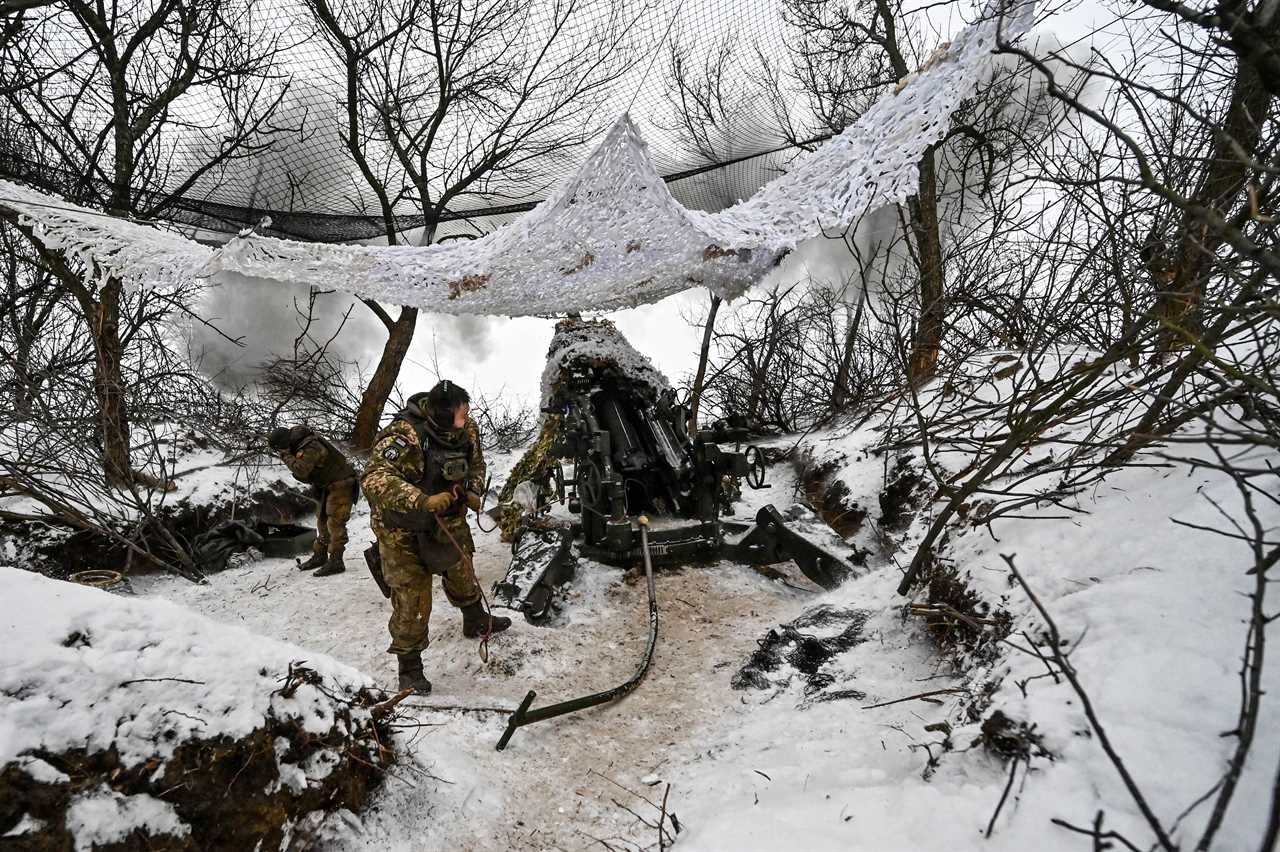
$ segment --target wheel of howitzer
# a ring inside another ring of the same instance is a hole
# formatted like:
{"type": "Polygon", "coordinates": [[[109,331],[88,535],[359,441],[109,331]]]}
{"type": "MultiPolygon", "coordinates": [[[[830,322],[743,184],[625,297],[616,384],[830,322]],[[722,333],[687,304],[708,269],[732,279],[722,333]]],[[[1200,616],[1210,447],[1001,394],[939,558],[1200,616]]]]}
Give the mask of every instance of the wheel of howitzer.
{"type": "Polygon", "coordinates": [[[746,477],[748,485],[755,490],[763,489],[765,485],[766,463],[763,451],[759,446],[751,445],[746,450],[745,454],[748,467],[746,477]]]}

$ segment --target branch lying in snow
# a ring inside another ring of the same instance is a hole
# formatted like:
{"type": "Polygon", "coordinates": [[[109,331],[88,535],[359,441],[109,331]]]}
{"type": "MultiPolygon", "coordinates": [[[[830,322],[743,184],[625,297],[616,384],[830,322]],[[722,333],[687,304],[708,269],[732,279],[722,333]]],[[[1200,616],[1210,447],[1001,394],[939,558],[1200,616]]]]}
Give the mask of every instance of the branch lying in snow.
{"type": "Polygon", "coordinates": [[[399,704],[410,695],[414,694],[414,689],[408,688],[401,691],[391,698],[371,708],[371,714],[375,720],[383,718],[393,710],[399,704]]]}
{"type": "Polygon", "coordinates": [[[1016,567],[1013,554],[1001,554],[1012,575],[1043,619],[1048,635],[1048,646],[1052,653],[1053,658],[1079,698],[1089,722],[1107,756],[1121,777],[1128,791],[1156,837],[1160,848],[1172,852],[1177,848],[1156,816],[1119,755],[1115,750],[1100,721],[1088,695],[1081,684],[1073,667],[1062,650],[1062,639],[1057,626],[1039,599],[1031,589],[1016,567]]]}
{"type": "Polygon", "coordinates": [[[147,682],[179,682],[198,685],[205,685],[205,682],[183,678],[173,677],[157,677],[153,678],[140,678],[127,680],[120,683],[118,687],[123,687],[131,684],[147,682]]]}
{"type": "Polygon", "coordinates": [[[621,790],[642,801],[659,812],[659,819],[656,824],[647,820],[615,799],[611,799],[615,805],[631,814],[643,824],[651,829],[657,828],[659,832],[659,846],[660,852],[675,841],[675,837],[666,831],[665,823],[669,822],[677,836],[682,830],[680,822],[674,812],[667,811],[667,804],[671,786],[668,782],[660,806],[643,795],[633,791],[594,769],[590,769],[588,774],[594,774],[621,790]]]}
{"type": "Polygon", "coordinates": [[[509,715],[515,712],[515,708],[509,708],[482,706],[472,706],[449,704],[431,704],[407,703],[402,706],[416,709],[443,712],[454,712],[496,713],[509,715]]]}
{"type": "Polygon", "coordinates": [[[1083,829],[1058,818],[1052,818],[1051,823],[1077,833],[1083,834],[1090,837],[1094,840],[1094,849],[1106,849],[1109,845],[1104,841],[1117,840],[1132,852],[1140,852],[1142,851],[1123,836],[1113,831],[1102,832],[1103,811],[1099,810],[1095,817],[1092,829],[1083,829]]]}
{"type": "Polygon", "coordinates": [[[969,694],[970,690],[959,688],[947,688],[943,689],[935,690],[920,693],[889,701],[861,707],[864,710],[877,708],[920,699],[926,699],[933,696],[951,694],[969,694]]]}
{"type": "Polygon", "coordinates": [[[1020,761],[1019,757],[1015,756],[1011,762],[1011,766],[1009,776],[1007,782],[997,806],[990,819],[987,827],[984,836],[989,839],[993,832],[995,824],[1006,802],[1014,782],[1020,761]]]}

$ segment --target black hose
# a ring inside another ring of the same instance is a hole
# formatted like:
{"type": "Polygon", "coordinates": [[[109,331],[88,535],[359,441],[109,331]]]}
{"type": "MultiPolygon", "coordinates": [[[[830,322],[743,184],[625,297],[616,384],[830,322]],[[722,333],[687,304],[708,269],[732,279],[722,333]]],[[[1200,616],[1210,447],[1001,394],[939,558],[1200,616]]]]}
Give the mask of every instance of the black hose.
{"type": "Polygon", "coordinates": [[[642,681],[652,660],[658,633],[658,619],[655,581],[648,540],[648,518],[642,515],[639,519],[641,547],[646,575],[648,594],[649,634],[643,658],[637,670],[629,680],[609,690],[531,710],[530,706],[536,696],[536,691],[530,690],[515,712],[509,718],[507,727],[496,747],[499,751],[504,750],[516,730],[526,725],[619,700],[632,692],[642,681]]]}

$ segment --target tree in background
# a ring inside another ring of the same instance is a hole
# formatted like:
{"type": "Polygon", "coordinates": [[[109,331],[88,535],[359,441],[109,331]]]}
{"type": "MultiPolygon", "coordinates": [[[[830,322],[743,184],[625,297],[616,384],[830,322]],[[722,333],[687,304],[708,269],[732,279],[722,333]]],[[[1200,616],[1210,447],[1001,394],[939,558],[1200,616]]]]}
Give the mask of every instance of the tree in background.
{"type": "MultiPolygon", "coordinates": [[[[84,0],[62,0],[20,11],[5,19],[6,37],[0,50],[0,93],[10,134],[24,135],[32,160],[8,165],[12,173],[53,172],[69,196],[114,215],[147,219],[164,216],[188,190],[252,148],[285,88],[269,74],[276,43],[248,37],[253,0],[143,0],[114,4],[84,0]]],[[[27,235],[41,266],[73,299],[92,338],[97,431],[106,481],[120,486],[140,480],[130,456],[130,409],[122,371],[130,338],[122,332],[123,283],[46,246],[8,210],[4,219],[27,235]]]]}
{"type": "MultiPolygon", "coordinates": [[[[379,0],[371,4],[339,0],[307,0],[321,35],[337,60],[345,84],[343,145],[375,199],[390,245],[404,240],[402,211],[411,210],[420,231],[415,241],[422,246],[439,240],[441,225],[460,210],[492,203],[512,186],[525,185],[535,192],[546,188],[546,168],[576,151],[603,128],[600,107],[611,86],[624,71],[622,5],[614,1],[554,3],[544,7],[515,0],[379,0]]],[[[388,330],[381,356],[362,397],[351,439],[355,449],[368,449],[413,338],[419,309],[402,306],[395,316],[373,299],[364,302],[388,330]]]]}
{"type": "MultiPolygon", "coordinates": [[[[666,129],[675,133],[695,166],[710,166],[735,157],[735,143],[746,129],[759,130],[750,102],[752,94],[740,76],[734,53],[739,41],[731,30],[700,57],[679,33],[673,37],[667,55],[668,64],[664,93],[671,115],[671,122],[666,129]]],[[[688,427],[690,434],[696,433],[717,315],[723,299],[711,292],[707,312],[702,322],[703,334],[696,371],[690,390],[688,427]]],[[[720,209],[737,202],[722,169],[713,169],[701,176],[701,187],[720,209]]]]}
{"type": "MultiPolygon", "coordinates": [[[[781,94],[780,71],[766,61],[766,76],[774,79],[776,112],[781,127],[793,143],[802,144],[819,132],[838,134],[883,95],[928,59],[924,42],[908,24],[901,0],[881,0],[852,7],[835,0],[784,0],[784,15],[793,37],[788,47],[793,68],[789,75],[804,95],[812,121],[801,123],[781,94]]],[[[907,202],[907,223],[911,239],[908,246],[917,274],[918,306],[906,370],[908,379],[917,386],[935,376],[945,328],[946,290],[938,206],[939,183],[935,145],[925,150],[918,164],[917,192],[907,202]]]]}

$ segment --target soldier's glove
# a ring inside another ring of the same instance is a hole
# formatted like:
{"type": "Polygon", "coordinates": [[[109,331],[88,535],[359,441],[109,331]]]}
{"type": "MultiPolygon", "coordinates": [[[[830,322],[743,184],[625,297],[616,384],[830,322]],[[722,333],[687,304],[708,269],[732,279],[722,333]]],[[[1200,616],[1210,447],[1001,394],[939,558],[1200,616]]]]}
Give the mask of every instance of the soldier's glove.
{"type": "Polygon", "coordinates": [[[426,501],[426,507],[429,512],[438,514],[446,511],[453,505],[454,499],[454,495],[449,492],[439,492],[428,497],[426,501]]]}
{"type": "Polygon", "coordinates": [[[482,504],[482,496],[472,491],[468,490],[462,493],[466,503],[469,508],[474,511],[480,511],[482,504]]]}

